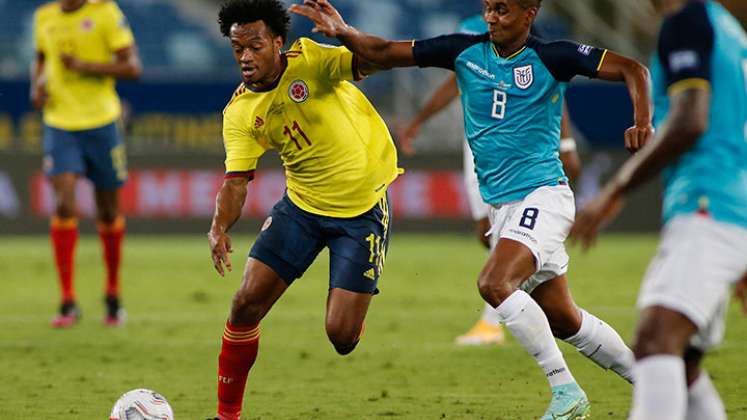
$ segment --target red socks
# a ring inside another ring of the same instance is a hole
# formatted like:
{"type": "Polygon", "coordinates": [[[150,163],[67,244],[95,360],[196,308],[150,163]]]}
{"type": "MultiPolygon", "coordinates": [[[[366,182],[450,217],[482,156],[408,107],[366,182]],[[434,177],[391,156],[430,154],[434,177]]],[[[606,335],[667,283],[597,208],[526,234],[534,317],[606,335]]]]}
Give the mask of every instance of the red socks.
{"type": "Polygon", "coordinates": [[[50,236],[53,248],[63,302],[73,302],[75,298],[73,283],[75,249],[78,238],[78,223],[77,218],[65,218],[53,217],[50,224],[50,236]]]}
{"type": "Polygon", "coordinates": [[[98,230],[103,250],[103,254],[107,272],[106,292],[106,296],[115,297],[119,295],[119,270],[121,259],[121,247],[125,231],[125,222],[123,217],[118,216],[112,224],[97,223],[98,230]]]}
{"type": "Polygon", "coordinates": [[[218,418],[222,420],[239,420],[241,412],[244,392],[249,371],[257,358],[259,339],[259,326],[234,326],[228,321],[225,327],[222,339],[222,347],[219,359],[218,386],[218,418]]]}

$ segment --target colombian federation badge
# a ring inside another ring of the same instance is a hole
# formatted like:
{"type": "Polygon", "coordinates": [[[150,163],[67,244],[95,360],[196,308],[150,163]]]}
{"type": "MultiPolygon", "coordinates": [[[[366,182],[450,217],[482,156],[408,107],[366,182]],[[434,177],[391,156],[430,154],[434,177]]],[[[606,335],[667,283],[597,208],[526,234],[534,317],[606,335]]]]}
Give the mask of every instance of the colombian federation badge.
{"type": "Polygon", "coordinates": [[[300,80],[296,80],[290,84],[288,94],[289,92],[289,96],[294,102],[299,103],[306,101],[309,96],[309,89],[307,85],[304,81],[300,80]]]}
{"type": "Polygon", "coordinates": [[[523,90],[527,89],[532,85],[533,81],[533,69],[532,65],[514,68],[514,80],[517,87],[523,90]]]}

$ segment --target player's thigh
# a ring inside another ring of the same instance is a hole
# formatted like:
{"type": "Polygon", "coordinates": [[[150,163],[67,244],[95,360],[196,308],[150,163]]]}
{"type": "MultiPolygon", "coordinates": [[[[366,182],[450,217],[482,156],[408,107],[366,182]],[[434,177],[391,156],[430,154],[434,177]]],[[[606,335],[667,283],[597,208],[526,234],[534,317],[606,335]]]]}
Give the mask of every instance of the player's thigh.
{"type": "Polygon", "coordinates": [[[125,148],[115,122],[106,126],[82,132],[85,164],[85,174],[92,182],[97,190],[108,191],[115,191],[123,185],[127,178],[127,161],[125,148]]]}
{"type": "Polygon", "coordinates": [[[378,286],[384,269],[389,243],[391,231],[391,219],[388,200],[386,195],[369,211],[357,217],[348,219],[326,218],[323,224],[325,238],[330,251],[330,289],[340,289],[352,292],[372,295],[379,293],[378,286]]]}
{"type": "Polygon", "coordinates": [[[271,268],[259,260],[248,258],[243,277],[239,290],[235,293],[231,311],[231,322],[235,325],[253,325],[259,322],[267,313],[288,287],[287,283],[271,268]]]}
{"type": "Polygon", "coordinates": [[[46,175],[53,179],[59,175],[66,174],[85,174],[84,154],[78,132],[62,130],[44,125],[43,133],[43,140],[44,154],[43,165],[46,175]]]}
{"type": "Polygon", "coordinates": [[[305,212],[294,205],[288,197],[284,196],[273,208],[271,214],[265,221],[249,255],[250,257],[260,261],[271,269],[289,285],[302,276],[315,259],[325,244],[320,225],[320,217],[305,212]]]}
{"type": "Polygon", "coordinates": [[[519,288],[521,284],[535,272],[535,257],[529,248],[523,244],[512,239],[500,238],[494,247],[479,277],[478,286],[481,294],[491,305],[496,306],[519,288]]]}
{"type": "Polygon", "coordinates": [[[707,217],[696,215],[678,216],[668,223],[663,231],[660,247],[645,276],[638,299],[638,307],[644,312],[650,308],[658,307],[680,314],[696,326],[697,332],[691,345],[705,351],[718,344],[723,339],[725,310],[728,303],[731,287],[738,280],[747,268],[747,230],[717,222],[707,217]]]}
{"type": "Polygon", "coordinates": [[[325,325],[327,333],[331,340],[342,343],[353,343],[360,337],[367,312],[373,295],[369,293],[358,293],[338,288],[334,288],[329,290],[325,320],[325,325]]]}

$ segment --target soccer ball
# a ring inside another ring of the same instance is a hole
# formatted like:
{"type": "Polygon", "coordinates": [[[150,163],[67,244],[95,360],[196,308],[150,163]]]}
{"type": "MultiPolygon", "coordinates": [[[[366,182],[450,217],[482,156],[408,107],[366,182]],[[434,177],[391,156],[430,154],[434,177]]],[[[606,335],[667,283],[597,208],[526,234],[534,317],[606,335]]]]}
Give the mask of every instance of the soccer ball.
{"type": "Polygon", "coordinates": [[[121,396],[114,406],[110,415],[110,420],[174,420],[173,411],[165,397],[151,390],[145,389],[136,389],[128,392],[121,396]]]}

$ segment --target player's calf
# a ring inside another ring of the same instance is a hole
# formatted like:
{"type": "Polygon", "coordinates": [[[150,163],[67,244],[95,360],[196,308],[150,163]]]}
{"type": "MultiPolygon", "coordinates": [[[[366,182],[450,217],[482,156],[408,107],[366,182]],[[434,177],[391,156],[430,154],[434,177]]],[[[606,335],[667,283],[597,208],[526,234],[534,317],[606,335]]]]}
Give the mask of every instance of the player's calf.
{"type": "Polygon", "coordinates": [[[634,350],[637,361],[652,356],[665,354],[682,357],[691,337],[697,332],[697,327],[685,316],[675,311],[659,306],[654,306],[644,310],[636,335],[634,350]]]}

